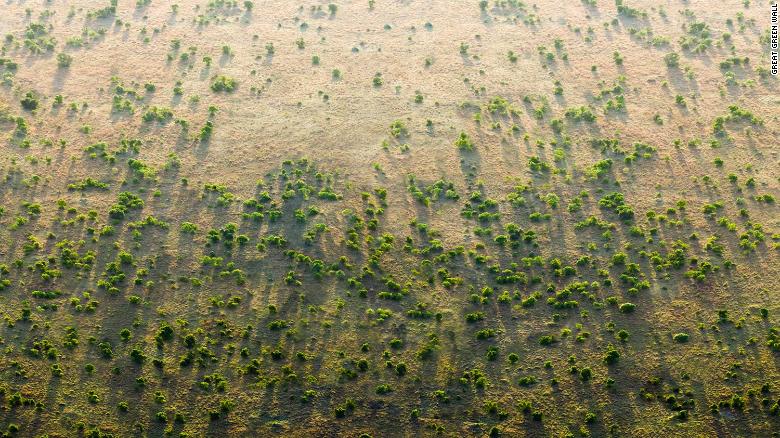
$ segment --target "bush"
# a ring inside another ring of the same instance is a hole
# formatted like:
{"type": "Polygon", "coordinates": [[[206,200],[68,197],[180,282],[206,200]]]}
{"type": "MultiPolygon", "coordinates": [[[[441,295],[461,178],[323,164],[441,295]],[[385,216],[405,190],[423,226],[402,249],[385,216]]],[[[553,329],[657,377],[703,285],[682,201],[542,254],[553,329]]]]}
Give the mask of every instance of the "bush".
{"type": "Polygon", "coordinates": [[[671,68],[680,66],[679,65],[679,56],[678,54],[674,52],[670,52],[664,56],[664,61],[667,66],[671,68]]]}
{"type": "Polygon", "coordinates": [[[621,313],[631,313],[635,310],[636,306],[635,304],[626,302],[628,303],[624,303],[619,306],[619,309],[621,313]]]}
{"type": "Polygon", "coordinates": [[[533,171],[537,171],[548,172],[551,168],[549,164],[543,161],[537,156],[530,156],[528,163],[529,168],[533,171]]]}
{"type": "Polygon", "coordinates": [[[379,73],[376,73],[372,80],[372,82],[375,87],[379,87],[383,85],[384,81],[382,77],[382,74],[378,72],[379,73]]]}
{"type": "Polygon", "coordinates": [[[20,100],[21,105],[25,110],[32,111],[38,108],[39,104],[39,100],[37,96],[32,92],[27,92],[24,98],[20,100]]]}
{"type": "Polygon", "coordinates": [[[475,335],[477,340],[483,340],[491,338],[495,336],[495,330],[491,329],[483,329],[478,331],[477,331],[475,335]]]}
{"type": "Polygon", "coordinates": [[[465,316],[467,322],[471,323],[483,320],[485,316],[483,312],[474,312],[466,315],[466,318],[465,316]]]}
{"type": "Polygon", "coordinates": [[[163,123],[169,120],[173,117],[173,112],[168,108],[163,107],[151,106],[147,110],[142,117],[143,122],[150,122],[155,121],[163,123]]]}
{"type": "Polygon", "coordinates": [[[596,119],[596,115],[588,107],[584,106],[568,108],[565,113],[566,117],[575,121],[579,121],[594,122],[596,119]]]}
{"type": "Polygon", "coordinates": [[[534,376],[523,376],[518,380],[518,384],[521,386],[525,387],[530,386],[536,383],[538,379],[534,376]]]}
{"type": "Polygon", "coordinates": [[[184,222],[180,225],[180,229],[183,233],[194,234],[197,230],[198,228],[196,224],[189,222],[184,222]]]}
{"type": "Polygon", "coordinates": [[[603,357],[604,362],[609,365],[617,363],[621,355],[615,348],[612,344],[609,344],[605,353],[603,357]]]}
{"type": "Polygon", "coordinates": [[[600,207],[612,210],[622,219],[628,220],[633,218],[634,212],[632,208],[625,203],[623,194],[619,192],[612,192],[600,198],[599,203],[600,207]]]}
{"type": "Polygon", "coordinates": [[[459,135],[454,144],[461,150],[470,151],[474,150],[474,145],[472,141],[469,137],[465,132],[461,131],[459,135]]]}
{"type": "Polygon", "coordinates": [[[213,123],[211,120],[207,120],[198,135],[198,139],[202,142],[205,142],[209,140],[212,134],[213,130],[213,123]]]}
{"type": "Polygon", "coordinates": [[[382,384],[377,386],[375,392],[379,395],[383,395],[391,392],[394,390],[387,384],[382,384]]]}
{"type": "Polygon", "coordinates": [[[405,125],[401,120],[395,120],[390,126],[390,132],[392,136],[397,138],[408,135],[408,129],[405,125]]]}
{"type": "Polygon", "coordinates": [[[65,53],[61,53],[57,55],[57,63],[58,67],[62,68],[66,68],[70,66],[72,62],[73,57],[65,53]]]}
{"type": "Polygon", "coordinates": [[[211,86],[211,89],[215,92],[233,92],[237,85],[236,82],[233,78],[223,75],[219,75],[215,77],[214,81],[211,86]]]}
{"type": "Polygon", "coordinates": [[[144,204],[143,200],[136,195],[130,192],[123,192],[119,194],[117,203],[111,206],[109,210],[109,216],[113,219],[123,219],[130,209],[139,209],[143,208],[144,204]]]}
{"type": "Polygon", "coordinates": [[[685,333],[680,332],[682,333],[677,333],[673,335],[673,339],[675,342],[682,343],[686,343],[689,339],[689,334],[685,333]]]}

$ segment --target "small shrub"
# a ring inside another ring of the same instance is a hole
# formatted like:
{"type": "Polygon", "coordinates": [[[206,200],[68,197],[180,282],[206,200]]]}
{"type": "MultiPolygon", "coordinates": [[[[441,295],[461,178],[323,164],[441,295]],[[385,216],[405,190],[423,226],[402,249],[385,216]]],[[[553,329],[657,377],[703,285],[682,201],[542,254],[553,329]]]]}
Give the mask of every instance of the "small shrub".
{"type": "Polygon", "coordinates": [[[459,135],[454,144],[462,151],[472,151],[474,148],[474,144],[470,138],[465,132],[461,131],[459,135]]]}
{"type": "Polygon", "coordinates": [[[619,306],[619,309],[621,313],[631,313],[635,311],[636,305],[632,303],[624,303],[619,306]]]}
{"type": "Polygon", "coordinates": [[[26,110],[32,111],[38,108],[39,104],[39,100],[37,96],[32,92],[27,92],[24,97],[20,102],[22,107],[26,110]]]}
{"type": "Polygon", "coordinates": [[[674,52],[670,52],[664,56],[664,61],[667,66],[671,68],[678,67],[679,65],[679,58],[680,58],[678,54],[674,52]]]}
{"type": "Polygon", "coordinates": [[[212,83],[211,88],[214,92],[233,92],[237,85],[236,82],[233,78],[223,75],[217,75],[212,83]]]}
{"type": "Polygon", "coordinates": [[[57,55],[57,63],[58,67],[62,68],[66,68],[70,66],[72,62],[73,58],[69,55],[65,53],[61,53],[57,55]]]}

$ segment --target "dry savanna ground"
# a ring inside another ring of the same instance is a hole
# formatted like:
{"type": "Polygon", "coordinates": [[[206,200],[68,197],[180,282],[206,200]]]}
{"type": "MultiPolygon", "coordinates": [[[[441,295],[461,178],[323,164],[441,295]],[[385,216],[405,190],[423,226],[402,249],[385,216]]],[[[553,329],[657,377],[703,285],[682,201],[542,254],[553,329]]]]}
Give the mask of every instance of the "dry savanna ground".
{"type": "Polygon", "coordinates": [[[0,7],[0,308],[0,433],[24,437],[261,436],[719,437],[776,436],[780,430],[780,151],[777,134],[780,94],[769,64],[769,2],[764,0],[527,0],[253,0],[2,0],[0,7]]]}

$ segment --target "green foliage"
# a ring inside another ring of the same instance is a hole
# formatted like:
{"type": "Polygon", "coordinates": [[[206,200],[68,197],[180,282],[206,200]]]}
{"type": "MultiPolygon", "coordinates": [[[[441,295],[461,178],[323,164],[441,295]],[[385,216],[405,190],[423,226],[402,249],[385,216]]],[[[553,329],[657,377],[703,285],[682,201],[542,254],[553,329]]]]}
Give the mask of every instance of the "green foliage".
{"type": "Polygon", "coordinates": [[[583,121],[591,123],[596,121],[596,116],[589,108],[584,106],[568,108],[565,112],[565,117],[574,121],[583,121]]]}
{"type": "Polygon", "coordinates": [[[23,108],[28,111],[32,111],[38,108],[39,104],[39,100],[37,96],[32,92],[27,92],[20,102],[22,107],[23,108]]]}
{"type": "Polygon", "coordinates": [[[109,217],[120,220],[122,219],[132,210],[140,209],[144,207],[144,201],[136,195],[130,192],[121,192],[118,197],[117,203],[111,206],[109,210],[109,217]]]}
{"type": "Polygon", "coordinates": [[[390,126],[390,132],[392,136],[397,138],[402,137],[408,136],[409,133],[407,128],[404,123],[400,120],[395,120],[390,126]]]}
{"type": "Polygon", "coordinates": [[[214,92],[230,92],[234,91],[237,86],[235,79],[225,75],[219,75],[214,77],[212,83],[210,87],[214,92]]]}
{"type": "Polygon", "coordinates": [[[171,109],[163,107],[151,106],[146,110],[142,116],[142,120],[145,122],[149,122],[156,121],[160,123],[164,123],[168,121],[173,117],[173,113],[171,109]]]}
{"type": "Polygon", "coordinates": [[[455,145],[459,150],[466,151],[472,151],[474,148],[474,144],[470,138],[465,132],[461,131],[458,137],[455,141],[455,145]]]}
{"type": "Polygon", "coordinates": [[[30,22],[24,32],[24,46],[33,54],[38,54],[53,51],[56,45],[56,39],[49,34],[51,27],[43,23],[34,23],[30,22]]]}
{"type": "Polygon", "coordinates": [[[73,57],[65,53],[59,53],[57,56],[57,63],[58,67],[63,68],[69,68],[72,63],[73,57]]]}
{"type": "Polygon", "coordinates": [[[68,185],[68,190],[74,190],[83,191],[94,188],[94,189],[107,190],[110,186],[107,184],[97,180],[90,177],[82,180],[68,185]]]}
{"type": "Polygon", "coordinates": [[[709,26],[703,22],[694,21],[690,23],[685,23],[686,34],[680,38],[679,43],[683,49],[696,53],[704,53],[712,44],[711,34],[709,26]]]}
{"type": "Polygon", "coordinates": [[[636,305],[632,303],[624,303],[619,306],[619,309],[621,313],[632,313],[636,309],[636,305]]]}
{"type": "Polygon", "coordinates": [[[623,194],[619,192],[612,192],[603,196],[599,201],[599,206],[606,209],[614,211],[621,219],[629,220],[633,218],[634,212],[632,208],[625,203],[623,194]]]}
{"type": "Polygon", "coordinates": [[[664,61],[666,65],[670,68],[675,68],[679,66],[679,56],[680,55],[675,52],[671,52],[664,55],[664,61]]]}

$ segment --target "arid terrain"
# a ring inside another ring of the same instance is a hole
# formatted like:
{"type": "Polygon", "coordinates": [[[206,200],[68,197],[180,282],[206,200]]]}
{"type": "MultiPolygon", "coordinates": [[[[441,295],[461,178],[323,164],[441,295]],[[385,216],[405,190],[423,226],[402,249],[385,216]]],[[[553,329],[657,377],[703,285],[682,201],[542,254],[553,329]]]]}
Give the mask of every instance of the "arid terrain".
{"type": "Polygon", "coordinates": [[[780,435],[780,136],[780,88],[770,69],[770,1],[694,0],[337,0],[302,3],[289,0],[0,0],[0,314],[0,434],[24,437],[418,437],[768,437],[780,435]]]}

